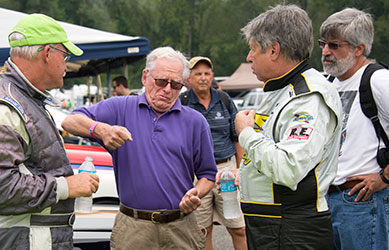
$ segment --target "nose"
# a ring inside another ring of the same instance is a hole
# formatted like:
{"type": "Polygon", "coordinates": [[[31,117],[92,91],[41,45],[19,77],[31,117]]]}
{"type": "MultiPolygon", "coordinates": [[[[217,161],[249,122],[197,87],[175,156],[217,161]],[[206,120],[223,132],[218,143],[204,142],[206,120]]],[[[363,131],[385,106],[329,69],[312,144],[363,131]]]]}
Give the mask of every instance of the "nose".
{"type": "Polygon", "coordinates": [[[323,48],[322,49],[322,56],[330,55],[332,52],[329,47],[328,44],[325,44],[323,48]]]}
{"type": "Polygon", "coordinates": [[[252,50],[250,50],[246,58],[246,60],[248,63],[252,63],[252,50]]]}

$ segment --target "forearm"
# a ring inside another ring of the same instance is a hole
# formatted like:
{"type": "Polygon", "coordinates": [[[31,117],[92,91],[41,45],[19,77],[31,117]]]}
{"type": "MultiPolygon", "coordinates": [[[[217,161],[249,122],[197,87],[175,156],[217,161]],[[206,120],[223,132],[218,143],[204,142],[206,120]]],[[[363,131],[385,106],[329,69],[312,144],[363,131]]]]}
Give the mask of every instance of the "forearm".
{"type": "Polygon", "coordinates": [[[85,115],[81,114],[70,114],[72,115],[68,115],[62,123],[61,125],[65,130],[74,135],[85,137],[90,137],[90,132],[89,130],[92,125],[95,121],[85,115]]]}
{"type": "Polygon", "coordinates": [[[245,152],[244,150],[240,145],[238,141],[233,143],[235,144],[234,145],[236,149],[236,160],[237,168],[239,168],[243,155],[245,152]]]}
{"type": "Polygon", "coordinates": [[[197,189],[198,193],[198,197],[201,198],[205,196],[212,188],[214,184],[214,182],[206,178],[202,178],[196,183],[195,188],[197,189]]]}

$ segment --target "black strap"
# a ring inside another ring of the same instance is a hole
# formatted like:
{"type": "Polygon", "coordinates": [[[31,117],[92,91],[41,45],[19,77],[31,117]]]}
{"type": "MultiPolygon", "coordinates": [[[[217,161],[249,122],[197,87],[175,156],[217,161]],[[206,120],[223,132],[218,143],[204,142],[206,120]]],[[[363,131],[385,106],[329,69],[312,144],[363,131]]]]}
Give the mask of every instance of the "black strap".
{"type": "Polygon", "coordinates": [[[389,148],[389,141],[384,129],[379,121],[378,116],[378,112],[376,104],[374,100],[371,88],[371,82],[370,80],[372,75],[376,70],[388,68],[383,65],[376,63],[375,64],[371,64],[367,66],[362,76],[362,77],[359,89],[360,97],[360,102],[361,108],[363,112],[372,122],[374,126],[376,133],[378,139],[382,138],[386,147],[389,148]]]}
{"type": "MultiPolygon", "coordinates": [[[[224,105],[227,109],[230,114],[232,114],[232,110],[228,95],[224,91],[220,90],[217,90],[219,94],[221,100],[224,105]]],[[[187,106],[189,101],[190,91],[191,90],[188,90],[184,92],[180,95],[180,98],[181,104],[187,106]]]]}

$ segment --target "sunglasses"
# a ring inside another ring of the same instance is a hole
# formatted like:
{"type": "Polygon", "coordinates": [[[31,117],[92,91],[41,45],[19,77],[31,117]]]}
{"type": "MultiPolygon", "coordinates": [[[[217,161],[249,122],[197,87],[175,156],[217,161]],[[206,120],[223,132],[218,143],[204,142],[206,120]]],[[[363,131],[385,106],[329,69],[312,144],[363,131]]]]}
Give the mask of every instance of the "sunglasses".
{"type": "Polygon", "coordinates": [[[183,83],[172,80],[164,79],[158,79],[154,78],[150,73],[150,75],[153,79],[155,81],[155,85],[162,88],[166,87],[168,83],[169,84],[170,83],[172,89],[179,90],[185,85],[183,83]]]}
{"type": "MultiPolygon", "coordinates": [[[[65,63],[68,62],[71,57],[71,53],[68,52],[61,49],[57,48],[52,45],[49,45],[50,48],[61,52],[64,53],[64,59],[65,63]]],[[[38,52],[43,50],[46,47],[44,46],[43,46],[39,48],[38,51],[38,52]]]]}
{"type": "Polygon", "coordinates": [[[329,49],[334,50],[336,50],[343,45],[346,45],[350,43],[346,42],[341,43],[333,42],[328,42],[324,40],[320,39],[319,38],[318,43],[319,47],[322,49],[324,48],[326,44],[328,45],[329,49]]]}

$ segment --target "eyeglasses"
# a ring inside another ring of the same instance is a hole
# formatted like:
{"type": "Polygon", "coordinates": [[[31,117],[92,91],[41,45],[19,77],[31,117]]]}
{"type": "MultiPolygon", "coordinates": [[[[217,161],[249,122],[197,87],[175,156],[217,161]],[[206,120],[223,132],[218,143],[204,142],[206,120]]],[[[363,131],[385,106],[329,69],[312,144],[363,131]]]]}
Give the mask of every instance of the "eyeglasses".
{"type": "Polygon", "coordinates": [[[346,45],[350,43],[346,42],[341,43],[333,42],[328,42],[324,40],[320,39],[319,38],[318,43],[319,47],[323,49],[327,43],[327,46],[328,44],[329,49],[334,50],[336,50],[343,45],[346,45]]]}
{"type": "MultiPolygon", "coordinates": [[[[61,52],[64,53],[64,59],[65,63],[68,62],[71,57],[71,53],[68,52],[61,49],[57,48],[52,45],[49,45],[50,48],[61,52]]],[[[39,48],[38,51],[38,52],[43,50],[46,47],[44,46],[43,46],[39,48]]]]}
{"type": "Polygon", "coordinates": [[[155,82],[156,86],[161,87],[163,88],[167,86],[168,83],[170,83],[172,89],[179,90],[185,85],[183,83],[172,80],[164,79],[158,79],[154,78],[150,73],[150,75],[153,79],[155,82]]]}

